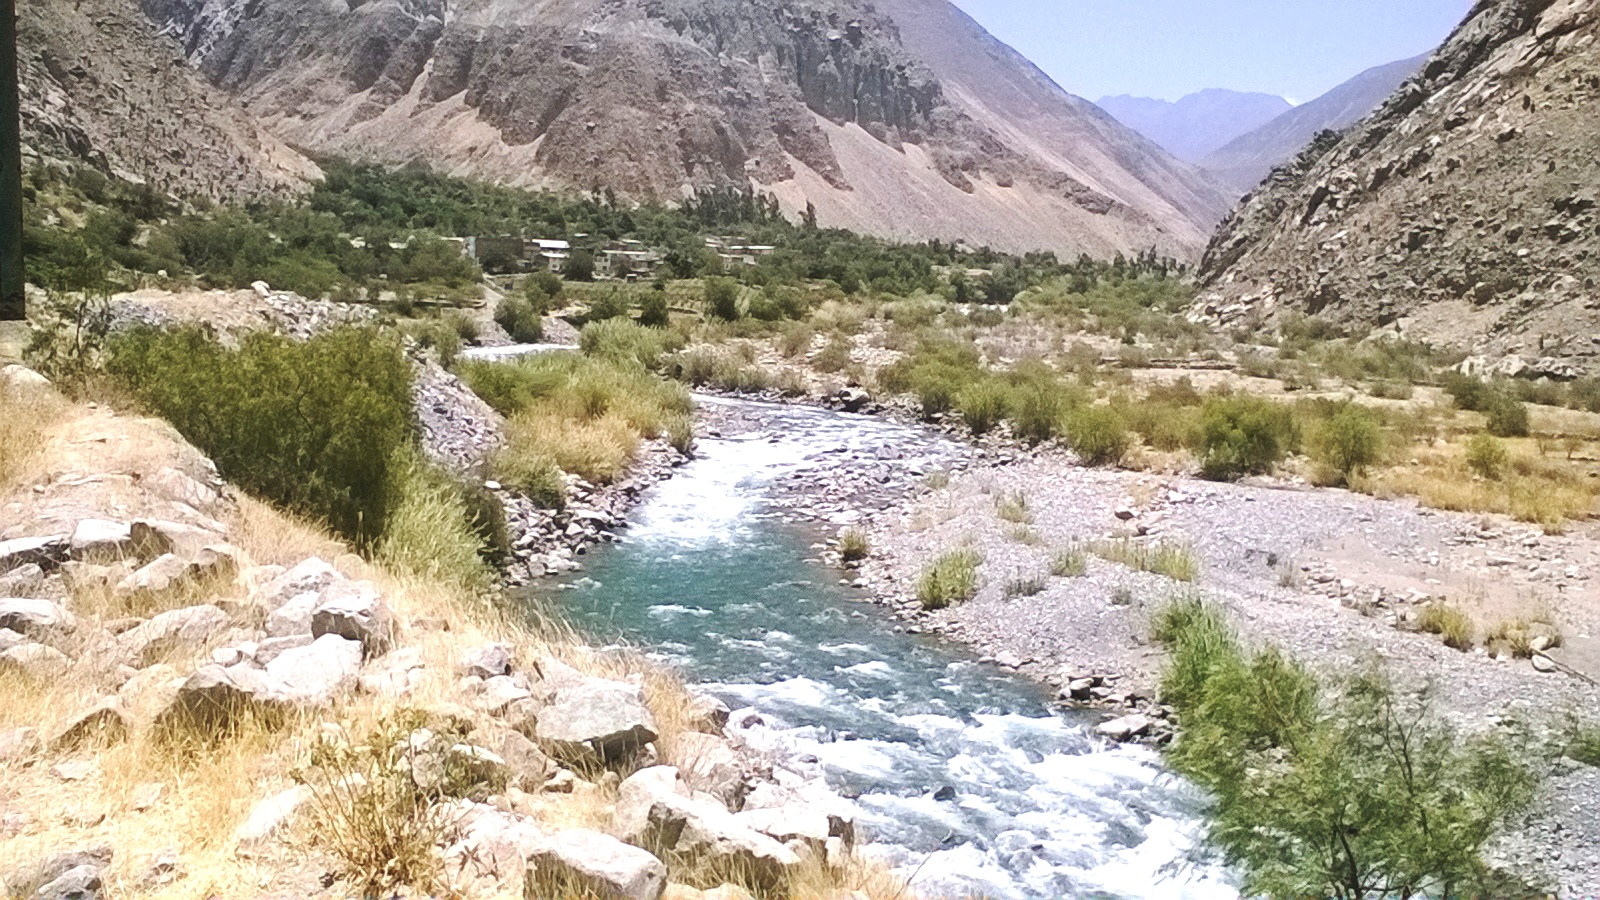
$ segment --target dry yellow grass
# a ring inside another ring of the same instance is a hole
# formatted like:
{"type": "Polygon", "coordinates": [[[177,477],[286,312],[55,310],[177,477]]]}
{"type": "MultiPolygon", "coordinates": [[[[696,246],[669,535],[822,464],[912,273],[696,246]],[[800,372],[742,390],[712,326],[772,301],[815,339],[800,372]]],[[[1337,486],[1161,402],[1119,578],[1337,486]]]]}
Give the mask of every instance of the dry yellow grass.
{"type": "Polygon", "coordinates": [[[1563,457],[1540,457],[1534,439],[1506,440],[1510,459],[1500,478],[1488,479],[1475,475],[1467,464],[1465,441],[1453,441],[1442,446],[1428,445],[1411,447],[1406,462],[1351,479],[1353,489],[1380,497],[1415,496],[1426,506],[1453,511],[1501,514],[1542,526],[1549,533],[1560,533],[1568,521],[1591,518],[1600,504],[1600,479],[1590,478],[1584,463],[1569,462],[1563,457]]]}
{"type": "Polygon", "coordinates": [[[58,420],[67,408],[66,404],[52,389],[0,389],[0,488],[9,488],[32,472],[43,447],[46,428],[58,420]]]}

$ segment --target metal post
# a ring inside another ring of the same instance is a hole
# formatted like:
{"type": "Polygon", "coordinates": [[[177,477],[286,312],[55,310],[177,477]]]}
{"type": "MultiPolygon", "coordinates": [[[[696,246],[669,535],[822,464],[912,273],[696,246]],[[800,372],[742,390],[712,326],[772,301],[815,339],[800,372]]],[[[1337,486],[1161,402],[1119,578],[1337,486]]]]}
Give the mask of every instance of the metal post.
{"type": "Polygon", "coordinates": [[[15,0],[0,0],[0,320],[22,320],[26,318],[25,277],[23,264],[20,123],[15,0]]]}

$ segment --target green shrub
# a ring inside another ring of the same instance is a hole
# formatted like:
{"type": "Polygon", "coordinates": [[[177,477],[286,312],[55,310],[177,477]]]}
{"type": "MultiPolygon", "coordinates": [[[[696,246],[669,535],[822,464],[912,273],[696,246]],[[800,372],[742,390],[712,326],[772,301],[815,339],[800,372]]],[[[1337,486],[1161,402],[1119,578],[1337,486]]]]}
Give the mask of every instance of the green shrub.
{"type": "Polygon", "coordinates": [[[670,307],[668,298],[664,290],[653,290],[645,296],[641,303],[641,309],[639,319],[639,324],[652,328],[665,329],[670,323],[670,307]]]}
{"type": "Polygon", "coordinates": [[[1382,436],[1380,419],[1375,412],[1355,404],[1347,404],[1322,422],[1311,444],[1314,459],[1333,473],[1343,482],[1377,462],[1382,450],[1382,436]]]}
{"type": "Polygon", "coordinates": [[[1077,545],[1059,549],[1051,558],[1050,567],[1051,574],[1056,577],[1081,577],[1087,574],[1088,568],[1088,553],[1086,549],[1077,545]]]}
{"type": "Polygon", "coordinates": [[[975,435],[984,435],[1006,417],[1009,392],[1003,383],[990,379],[985,379],[968,384],[957,393],[954,403],[968,429],[975,435]]]}
{"type": "Polygon", "coordinates": [[[566,485],[561,468],[549,456],[524,452],[512,447],[503,447],[490,459],[490,470],[502,485],[531,499],[540,507],[558,511],[564,509],[567,497],[566,485]]]}
{"type": "Polygon", "coordinates": [[[383,534],[394,500],[397,469],[414,436],[411,366],[394,338],[369,329],[346,328],[324,333],[302,343],[266,333],[246,335],[234,351],[197,327],[172,331],[136,330],[113,340],[107,368],[144,406],[171,422],[183,435],[214,460],[222,476],[246,490],[300,514],[325,522],[335,532],[365,547],[383,534]]]}
{"type": "Polygon", "coordinates": [[[678,348],[681,338],[661,329],[646,327],[621,317],[586,324],[580,334],[580,348],[585,355],[604,359],[619,363],[634,362],[648,369],[658,369],[665,354],[678,348]]]}
{"type": "Polygon", "coordinates": [[[1020,388],[1016,391],[1010,411],[1010,419],[1015,437],[1032,444],[1038,444],[1055,437],[1061,426],[1063,417],[1068,405],[1067,398],[1058,387],[1036,384],[1020,388]]]}
{"type": "Polygon", "coordinates": [[[537,343],[543,339],[543,323],[541,311],[531,300],[513,295],[509,295],[501,299],[495,311],[494,320],[509,336],[515,343],[537,343]]]}
{"type": "Polygon", "coordinates": [[[1380,674],[1364,673],[1327,692],[1310,673],[1272,648],[1248,654],[1216,609],[1195,596],[1175,600],[1158,613],[1153,629],[1172,654],[1161,681],[1161,697],[1176,709],[1182,730],[1168,757],[1173,766],[1212,794],[1215,804],[1208,835],[1224,856],[1239,866],[1245,895],[1278,897],[1463,896],[1499,895],[1480,852],[1500,827],[1529,805],[1539,782],[1537,772],[1503,733],[1464,738],[1431,712],[1425,695],[1404,697],[1380,674]]]}
{"type": "Polygon", "coordinates": [[[1498,479],[1508,463],[1509,456],[1503,442],[1488,434],[1479,433],[1471,438],[1467,446],[1465,460],[1471,470],[1485,479],[1494,480],[1498,479]]]}
{"type": "Polygon", "coordinates": [[[938,610],[959,602],[970,600],[977,592],[977,569],[981,562],[981,556],[974,550],[958,550],[945,553],[936,559],[923,570],[917,584],[917,596],[924,610],[938,610]]]}
{"type": "Polygon", "coordinates": [[[1130,446],[1130,438],[1126,422],[1116,410],[1105,406],[1087,406],[1067,415],[1067,443],[1083,462],[1091,466],[1116,465],[1122,461],[1130,446]]]}
{"type": "Polygon", "coordinates": [[[1468,411],[1482,411],[1496,391],[1481,379],[1454,371],[1449,371],[1442,377],[1443,389],[1452,399],[1457,408],[1468,411]]]}
{"type": "Polygon", "coordinates": [[[1489,401],[1484,411],[1487,419],[1487,428],[1490,434],[1499,437],[1523,437],[1528,435],[1530,430],[1529,415],[1525,404],[1504,393],[1497,393],[1489,401]]]}
{"type": "Polygon", "coordinates": [[[1034,575],[1020,576],[1007,581],[1003,588],[1003,598],[1008,599],[1035,596],[1045,590],[1048,584],[1043,576],[1034,575]]]}
{"type": "Polygon", "coordinates": [[[1252,397],[1219,397],[1207,401],[1202,409],[1201,424],[1201,466],[1204,477],[1215,480],[1235,480],[1246,475],[1267,473],[1292,451],[1298,439],[1296,427],[1289,410],[1280,405],[1252,397]]]}
{"type": "Polygon", "coordinates": [[[585,319],[589,324],[627,317],[629,310],[628,297],[619,289],[614,288],[597,292],[590,304],[585,319]]]}
{"type": "Polygon", "coordinates": [[[742,317],[739,301],[741,292],[739,283],[727,277],[713,277],[706,279],[704,290],[706,307],[711,316],[728,322],[736,321],[742,317]]]}

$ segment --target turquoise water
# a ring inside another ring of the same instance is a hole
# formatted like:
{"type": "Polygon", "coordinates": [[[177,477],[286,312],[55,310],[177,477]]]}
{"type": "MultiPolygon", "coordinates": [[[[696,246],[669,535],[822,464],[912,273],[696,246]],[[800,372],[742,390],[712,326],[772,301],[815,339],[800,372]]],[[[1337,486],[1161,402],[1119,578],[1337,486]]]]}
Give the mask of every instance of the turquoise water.
{"type": "Polygon", "coordinates": [[[747,438],[701,439],[696,460],[646,495],[623,542],[590,551],[584,570],[546,593],[598,642],[624,640],[669,660],[733,707],[757,710],[761,722],[740,732],[745,740],[786,760],[786,767],[806,775],[820,774],[853,805],[859,826],[924,895],[981,894],[997,897],[1237,897],[1225,872],[1195,849],[1203,804],[1196,791],[1161,768],[1158,756],[1144,749],[1111,747],[1089,736],[1084,718],[1052,711],[1043,689],[978,662],[951,644],[898,632],[887,615],[838,582],[840,573],[808,560],[819,532],[790,522],[770,501],[769,487],[780,475],[820,471],[852,453],[909,441],[927,449],[927,459],[906,459],[905,465],[937,465],[937,439],[870,418],[799,408],[759,406],[770,430],[747,438]]]}

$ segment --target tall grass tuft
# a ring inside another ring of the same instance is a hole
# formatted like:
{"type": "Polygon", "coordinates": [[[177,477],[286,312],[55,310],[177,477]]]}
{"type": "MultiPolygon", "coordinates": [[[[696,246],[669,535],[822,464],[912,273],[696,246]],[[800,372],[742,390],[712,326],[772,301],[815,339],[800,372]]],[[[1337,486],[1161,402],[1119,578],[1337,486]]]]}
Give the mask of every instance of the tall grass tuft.
{"type": "Polygon", "coordinates": [[[479,593],[490,591],[498,579],[486,560],[492,549],[486,535],[493,535],[503,551],[505,540],[503,511],[497,519],[491,511],[469,505],[464,486],[431,467],[415,454],[406,461],[397,480],[400,494],[374,556],[375,561],[399,573],[446,583],[479,593]]]}
{"type": "Polygon", "coordinates": [[[1463,651],[1471,650],[1475,643],[1476,627],[1470,618],[1458,609],[1442,603],[1436,603],[1425,607],[1418,615],[1416,622],[1418,629],[1426,633],[1439,635],[1447,646],[1463,651]]]}
{"type": "Polygon", "coordinates": [[[917,584],[917,597],[925,611],[943,609],[953,604],[970,600],[978,592],[977,570],[982,561],[980,554],[970,548],[945,553],[924,568],[917,584]]]}
{"type": "Polygon", "coordinates": [[[1088,551],[1082,547],[1075,544],[1058,550],[1053,554],[1050,564],[1051,574],[1056,577],[1081,577],[1087,574],[1088,568],[1088,551]]]}
{"type": "Polygon", "coordinates": [[[1089,547],[1093,553],[1102,558],[1139,571],[1157,574],[1182,582],[1192,582],[1198,579],[1200,572],[1200,561],[1193,549],[1186,545],[1168,542],[1143,543],[1127,539],[1097,541],[1089,547]]]}

